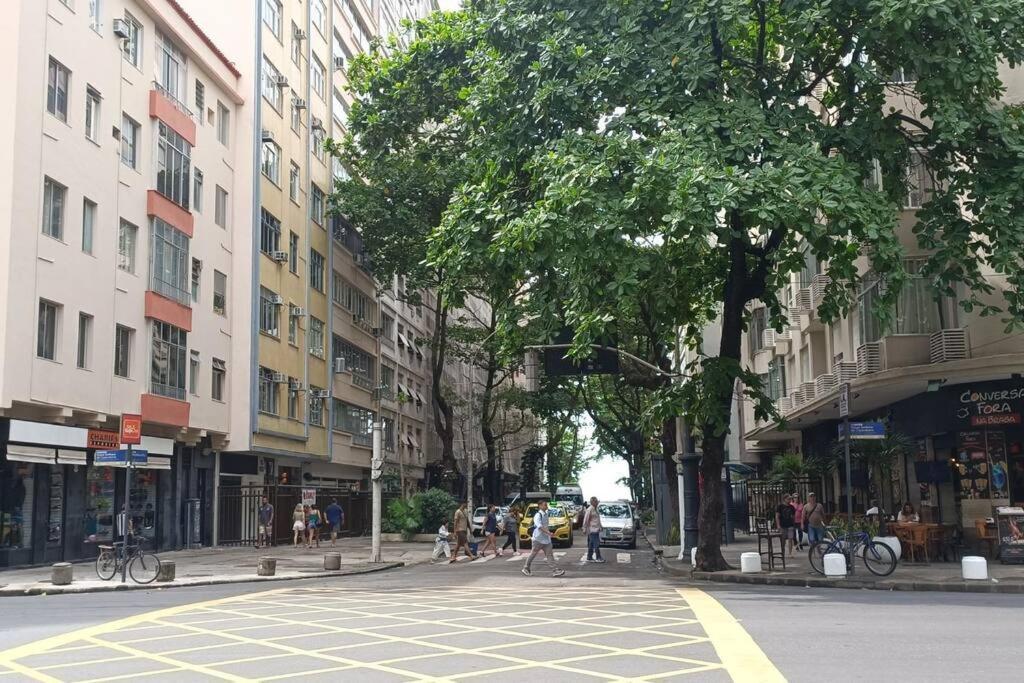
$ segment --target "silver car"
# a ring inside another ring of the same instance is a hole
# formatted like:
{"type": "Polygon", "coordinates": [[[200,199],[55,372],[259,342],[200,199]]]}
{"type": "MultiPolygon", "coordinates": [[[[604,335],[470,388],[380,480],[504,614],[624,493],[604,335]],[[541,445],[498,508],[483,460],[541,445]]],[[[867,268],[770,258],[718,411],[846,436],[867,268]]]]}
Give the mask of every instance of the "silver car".
{"type": "Polygon", "coordinates": [[[635,550],[637,543],[635,518],[629,503],[625,501],[610,501],[599,503],[598,509],[602,526],[600,541],[602,546],[622,546],[635,550]]]}

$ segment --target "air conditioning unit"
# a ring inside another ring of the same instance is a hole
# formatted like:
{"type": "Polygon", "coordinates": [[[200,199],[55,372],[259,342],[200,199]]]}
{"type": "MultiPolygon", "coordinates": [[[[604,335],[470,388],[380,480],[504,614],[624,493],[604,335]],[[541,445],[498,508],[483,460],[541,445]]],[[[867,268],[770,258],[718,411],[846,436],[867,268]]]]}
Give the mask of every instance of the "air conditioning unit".
{"type": "Polygon", "coordinates": [[[291,306],[289,310],[290,317],[305,317],[305,311],[302,307],[296,306],[291,306]]]}
{"type": "Polygon", "coordinates": [[[836,377],[839,384],[850,382],[858,376],[857,365],[855,362],[838,362],[833,367],[833,373],[836,377]]]}
{"type": "Polygon", "coordinates": [[[316,356],[321,357],[324,355],[324,349],[319,347],[315,347],[317,348],[312,348],[310,349],[310,353],[316,356]]]}
{"type": "Polygon", "coordinates": [[[127,21],[120,18],[115,18],[112,23],[114,35],[121,39],[128,39],[130,36],[131,30],[127,21]]]}
{"type": "Polygon", "coordinates": [[[277,250],[279,251],[272,251],[270,254],[271,258],[276,262],[281,263],[289,261],[289,253],[286,251],[277,250]]]}
{"type": "Polygon", "coordinates": [[[326,399],[330,398],[330,391],[325,389],[315,390],[309,392],[310,398],[317,399],[326,399]]]}
{"type": "Polygon", "coordinates": [[[317,130],[323,131],[325,130],[323,122],[319,117],[312,117],[311,125],[312,129],[317,130]]]}
{"type": "Polygon", "coordinates": [[[275,142],[275,137],[273,132],[264,128],[261,132],[261,138],[262,142],[275,142]]]}
{"type": "Polygon", "coordinates": [[[807,402],[814,400],[816,398],[815,383],[813,382],[805,382],[800,385],[800,389],[803,393],[804,399],[807,402]]]}
{"type": "Polygon", "coordinates": [[[270,296],[269,300],[271,304],[280,306],[284,304],[284,300],[282,296],[278,294],[273,294],[275,295],[270,296]]]}
{"type": "Polygon", "coordinates": [[[933,333],[930,337],[930,363],[934,364],[957,360],[962,360],[970,357],[970,351],[966,329],[958,328],[956,329],[946,329],[933,333]]]}
{"type": "Polygon", "coordinates": [[[830,276],[826,274],[817,274],[813,277],[810,289],[812,301],[815,305],[819,303],[823,300],[826,288],[831,282],[830,276]]]}
{"type": "Polygon", "coordinates": [[[776,338],[776,333],[774,329],[765,329],[762,333],[762,349],[770,349],[774,347],[776,338]]]}
{"type": "Polygon", "coordinates": [[[301,381],[295,378],[289,379],[289,390],[297,392],[305,391],[305,388],[301,381]]]}
{"type": "Polygon", "coordinates": [[[287,77],[283,75],[279,75],[277,79],[277,86],[281,88],[287,87],[289,83],[287,77]]]}
{"type": "Polygon", "coordinates": [[[794,310],[797,313],[809,313],[812,309],[812,297],[810,288],[801,288],[794,293],[790,308],[794,310]]]}
{"type": "Polygon", "coordinates": [[[796,390],[791,394],[792,401],[792,405],[794,409],[800,407],[806,400],[804,393],[802,388],[796,390]]]}
{"type": "Polygon", "coordinates": [[[307,105],[306,100],[302,98],[294,97],[292,100],[292,104],[295,109],[306,109],[307,105]]]}
{"type": "Polygon", "coordinates": [[[354,253],[353,258],[354,262],[358,265],[365,265],[365,255],[362,253],[354,253]]]}
{"type": "Polygon", "coordinates": [[[793,399],[790,397],[782,397],[776,400],[776,408],[778,412],[782,415],[792,411],[793,407],[793,399]]]}
{"type": "Polygon", "coordinates": [[[343,70],[345,67],[345,57],[333,57],[333,62],[334,70],[343,70]]]}
{"type": "Polygon", "coordinates": [[[293,35],[295,39],[301,41],[306,39],[307,35],[305,31],[301,29],[295,28],[293,35]]]}
{"type": "Polygon", "coordinates": [[[277,372],[273,372],[271,378],[273,382],[278,383],[284,383],[289,381],[288,377],[285,373],[277,372]]]}
{"type": "Polygon", "coordinates": [[[335,374],[341,374],[347,372],[347,368],[346,361],[344,357],[338,357],[334,359],[334,370],[335,374]]]}
{"type": "Polygon", "coordinates": [[[815,380],[815,394],[818,398],[823,397],[836,390],[838,385],[836,375],[832,373],[827,373],[817,377],[815,380]]]}
{"type": "Polygon", "coordinates": [[[871,342],[863,344],[856,349],[856,357],[857,375],[864,375],[878,372],[882,370],[881,350],[881,346],[879,342],[871,342]]]}

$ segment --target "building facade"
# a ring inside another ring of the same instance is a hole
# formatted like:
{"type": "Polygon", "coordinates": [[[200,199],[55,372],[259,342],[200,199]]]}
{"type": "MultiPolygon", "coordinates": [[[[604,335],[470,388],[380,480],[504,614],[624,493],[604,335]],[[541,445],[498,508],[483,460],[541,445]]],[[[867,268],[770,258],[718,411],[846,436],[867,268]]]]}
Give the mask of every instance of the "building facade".
{"type": "Polygon", "coordinates": [[[0,566],[85,558],[114,538],[114,512],[126,504],[136,532],[158,549],[210,541],[214,453],[227,446],[230,432],[229,396],[238,362],[232,342],[236,202],[243,196],[248,180],[238,154],[244,97],[241,73],[174,0],[49,0],[9,3],[0,49],[14,91],[0,108],[0,144],[11,152],[0,167],[0,556],[0,566]],[[125,471],[95,464],[94,451],[118,447],[117,424],[122,413],[141,413],[149,464],[133,472],[128,500],[123,493],[125,471]]]}

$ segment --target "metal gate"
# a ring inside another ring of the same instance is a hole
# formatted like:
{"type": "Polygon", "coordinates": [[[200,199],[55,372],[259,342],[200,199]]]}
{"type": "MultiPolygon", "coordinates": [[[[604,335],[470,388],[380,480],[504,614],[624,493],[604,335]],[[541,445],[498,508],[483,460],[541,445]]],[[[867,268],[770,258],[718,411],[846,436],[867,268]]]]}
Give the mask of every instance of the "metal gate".
{"type": "MultiPolygon", "coordinates": [[[[322,512],[335,499],[344,511],[344,521],[340,535],[355,536],[367,534],[371,531],[372,495],[367,492],[353,492],[348,490],[291,485],[252,485],[248,486],[220,486],[218,497],[218,541],[220,545],[255,545],[258,539],[258,511],[264,495],[274,508],[273,539],[274,544],[287,544],[292,542],[293,513],[297,504],[302,505],[302,491],[312,489],[316,491],[316,503],[322,512]]],[[[382,507],[386,509],[387,498],[382,507]]]]}
{"type": "MultiPolygon", "coordinates": [[[[807,478],[799,478],[785,481],[759,480],[748,480],[744,482],[744,489],[743,496],[745,500],[748,530],[755,528],[755,520],[760,518],[774,520],[776,509],[783,501],[783,495],[797,493],[800,497],[802,503],[806,503],[808,493],[815,492],[821,495],[817,490],[821,484],[819,480],[807,478]]],[[[734,504],[735,502],[736,490],[734,485],[734,504]]]]}

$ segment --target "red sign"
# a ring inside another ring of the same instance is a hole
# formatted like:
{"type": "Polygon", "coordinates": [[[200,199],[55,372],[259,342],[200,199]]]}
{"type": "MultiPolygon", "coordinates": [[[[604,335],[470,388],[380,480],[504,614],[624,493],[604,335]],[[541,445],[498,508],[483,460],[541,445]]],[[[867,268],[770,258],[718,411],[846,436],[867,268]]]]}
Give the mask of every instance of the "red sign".
{"type": "Polygon", "coordinates": [[[118,433],[114,431],[90,429],[87,434],[87,448],[99,450],[114,450],[118,449],[121,443],[118,433]]]}
{"type": "Polygon", "coordinates": [[[986,426],[1017,425],[1022,424],[1022,415],[1019,413],[1011,413],[1007,414],[999,414],[977,415],[971,417],[970,422],[971,426],[979,427],[986,426]]]}
{"type": "Polygon", "coordinates": [[[142,433],[142,416],[137,414],[122,414],[121,419],[120,441],[124,444],[128,444],[137,445],[141,443],[142,433]]]}

